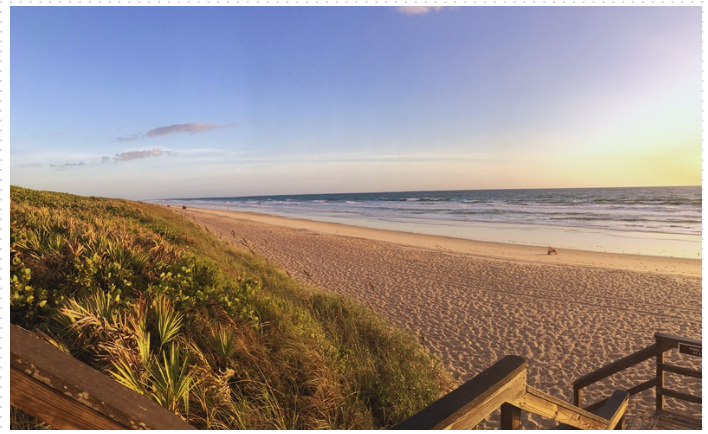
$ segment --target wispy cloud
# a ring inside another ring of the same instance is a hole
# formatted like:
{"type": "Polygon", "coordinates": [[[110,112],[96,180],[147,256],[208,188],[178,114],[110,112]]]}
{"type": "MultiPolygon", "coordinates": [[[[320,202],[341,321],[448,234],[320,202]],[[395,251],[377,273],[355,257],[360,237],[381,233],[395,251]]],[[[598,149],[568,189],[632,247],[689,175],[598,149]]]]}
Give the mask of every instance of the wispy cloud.
{"type": "Polygon", "coordinates": [[[122,142],[129,142],[134,141],[139,139],[141,137],[138,135],[132,135],[134,136],[124,137],[120,137],[116,138],[117,141],[122,142]]]}
{"type": "Polygon", "coordinates": [[[222,128],[235,125],[236,124],[218,124],[199,122],[194,123],[176,124],[173,125],[160,127],[149,130],[146,134],[137,134],[130,136],[117,137],[115,141],[122,142],[131,142],[146,138],[150,138],[168,135],[175,133],[180,133],[184,132],[192,134],[208,131],[213,129],[222,128]]]}
{"type": "Polygon", "coordinates": [[[69,162],[66,163],[57,165],[53,164],[50,164],[50,168],[55,169],[61,170],[76,167],[83,166],[86,164],[83,162],[77,162],[75,163],[69,162]]]}
{"type": "Polygon", "coordinates": [[[223,125],[197,122],[197,123],[176,124],[174,125],[156,128],[148,131],[147,133],[147,137],[154,137],[167,135],[175,133],[187,132],[193,134],[227,126],[228,125],[223,125]]]}
{"type": "Polygon", "coordinates": [[[118,154],[117,153],[113,160],[120,161],[128,161],[153,157],[158,157],[163,155],[163,151],[158,148],[153,148],[152,150],[130,151],[123,152],[118,154]]]}
{"type": "Polygon", "coordinates": [[[440,6],[403,6],[401,7],[396,7],[397,11],[405,15],[423,15],[433,11],[438,12],[443,8],[440,6]]]}

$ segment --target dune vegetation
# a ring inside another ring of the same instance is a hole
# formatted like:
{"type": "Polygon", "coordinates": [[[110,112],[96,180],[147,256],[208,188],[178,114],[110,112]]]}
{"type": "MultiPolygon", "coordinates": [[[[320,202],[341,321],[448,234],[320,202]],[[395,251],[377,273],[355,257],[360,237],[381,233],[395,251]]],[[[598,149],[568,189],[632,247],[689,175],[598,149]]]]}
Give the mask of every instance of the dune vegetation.
{"type": "MultiPolygon", "coordinates": [[[[413,335],[396,329],[375,315],[372,310],[345,297],[303,286],[261,257],[226,245],[206,230],[163,207],[127,201],[45,192],[11,187],[11,322],[38,333],[48,342],[181,416],[194,426],[204,429],[371,429],[389,427],[409,417],[439,397],[451,385],[438,360],[420,347],[413,335]]],[[[13,410],[13,427],[28,427],[28,418],[13,410]]]]}

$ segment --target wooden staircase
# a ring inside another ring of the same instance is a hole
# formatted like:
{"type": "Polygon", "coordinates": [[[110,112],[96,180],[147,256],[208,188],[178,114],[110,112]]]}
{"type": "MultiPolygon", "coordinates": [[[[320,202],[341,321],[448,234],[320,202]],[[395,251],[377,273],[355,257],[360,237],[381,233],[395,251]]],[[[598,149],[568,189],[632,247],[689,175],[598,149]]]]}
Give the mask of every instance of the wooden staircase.
{"type": "Polygon", "coordinates": [[[618,429],[649,430],[702,429],[701,417],[664,410],[665,397],[701,404],[702,397],[674,391],[664,386],[664,372],[702,379],[702,371],[665,363],[664,353],[677,348],[681,353],[698,357],[702,355],[702,341],[657,333],[654,344],[583,376],[574,382],[574,403],[570,404],[538,390],[526,383],[526,360],[517,356],[506,356],[489,368],[410,418],[393,428],[406,430],[425,429],[474,429],[494,410],[501,409],[501,429],[521,429],[521,411],[526,411],[559,422],[555,429],[618,429]],[[656,358],[656,376],[625,391],[619,389],[606,399],[581,407],[583,389],[610,376],[652,358],[656,358]],[[656,390],[656,412],[625,416],[630,396],[652,388],[656,390]]]}
{"type": "Polygon", "coordinates": [[[594,411],[587,411],[543,392],[527,384],[527,364],[525,359],[511,355],[503,358],[489,368],[392,429],[402,430],[437,429],[474,429],[495,410],[501,409],[501,429],[521,429],[521,412],[524,411],[554,420],[569,427],[581,429],[622,429],[624,425],[624,415],[628,405],[629,395],[627,391],[615,391],[610,398],[606,400],[602,406],[594,411]]]}
{"type": "MultiPolygon", "coordinates": [[[[656,342],[647,347],[585,375],[574,382],[574,405],[581,407],[582,389],[608,377],[652,358],[656,358],[656,376],[628,390],[630,396],[649,389],[654,388],[656,397],[656,407],[653,413],[644,412],[626,418],[626,429],[641,430],[683,430],[702,429],[702,420],[699,415],[684,414],[664,409],[666,397],[702,405],[702,397],[675,391],[665,386],[664,376],[665,372],[669,372],[694,378],[702,379],[702,371],[671,364],[665,362],[665,353],[677,349],[680,353],[696,357],[702,357],[702,341],[667,334],[658,333],[654,336],[656,342]]],[[[587,406],[583,408],[591,411],[603,405],[608,400],[602,400],[587,406]]]]}

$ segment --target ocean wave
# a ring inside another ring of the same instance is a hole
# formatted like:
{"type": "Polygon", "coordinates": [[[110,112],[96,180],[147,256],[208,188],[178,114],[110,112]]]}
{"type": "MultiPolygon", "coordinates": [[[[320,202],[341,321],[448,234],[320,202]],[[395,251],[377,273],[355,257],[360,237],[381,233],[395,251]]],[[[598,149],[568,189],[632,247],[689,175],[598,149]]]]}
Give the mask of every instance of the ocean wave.
{"type": "Polygon", "coordinates": [[[455,199],[447,197],[443,198],[425,197],[403,197],[395,198],[387,197],[383,197],[378,200],[386,202],[448,202],[455,201],[455,199]]]}
{"type": "Polygon", "coordinates": [[[166,199],[160,202],[193,204],[192,206],[241,208],[286,214],[340,215],[384,221],[409,221],[413,219],[422,222],[461,224],[472,222],[507,223],[525,225],[543,225],[601,229],[616,231],[638,231],[697,235],[702,233],[702,208],[701,187],[681,188],[574,189],[540,190],[512,190],[376,193],[235,197],[227,198],[166,199]]]}

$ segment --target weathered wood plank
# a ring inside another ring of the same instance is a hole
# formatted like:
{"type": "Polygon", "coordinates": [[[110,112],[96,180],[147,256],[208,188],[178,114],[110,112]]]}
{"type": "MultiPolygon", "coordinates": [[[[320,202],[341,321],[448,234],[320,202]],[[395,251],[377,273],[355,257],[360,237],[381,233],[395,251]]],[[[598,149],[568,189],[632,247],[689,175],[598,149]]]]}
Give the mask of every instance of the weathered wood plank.
{"type": "Polygon", "coordinates": [[[58,429],[70,429],[123,430],[127,428],[101,414],[72,399],[67,399],[67,397],[46,385],[11,366],[11,405],[32,415],[44,422],[58,429]]]}
{"type": "Polygon", "coordinates": [[[575,406],[580,407],[581,407],[582,399],[582,389],[578,387],[574,386],[573,395],[573,402],[575,406]]]}
{"type": "Polygon", "coordinates": [[[685,414],[681,414],[666,410],[665,410],[659,414],[655,424],[654,429],[661,430],[702,430],[702,417],[690,417],[685,414]]]}
{"type": "Polygon", "coordinates": [[[614,374],[644,361],[656,356],[658,349],[658,345],[655,343],[630,355],[609,364],[576,380],[573,384],[574,388],[581,389],[591,384],[601,380],[614,374]]]}
{"type": "Polygon", "coordinates": [[[660,390],[662,395],[698,404],[702,404],[702,397],[700,397],[688,394],[675,391],[670,389],[662,388],[657,387],[658,392],[660,390]]]}
{"type": "Polygon", "coordinates": [[[660,344],[660,348],[664,351],[675,348],[677,348],[679,343],[682,343],[690,345],[702,346],[702,341],[697,339],[687,338],[669,334],[661,333],[655,333],[654,337],[656,341],[660,344]]]}
{"type": "Polygon", "coordinates": [[[621,430],[624,423],[624,415],[628,406],[630,394],[626,391],[615,391],[610,397],[605,405],[596,412],[595,414],[609,421],[605,429],[612,430],[619,426],[621,430]]]}
{"type": "Polygon", "coordinates": [[[506,356],[489,368],[410,418],[393,428],[400,430],[433,429],[469,429],[473,428],[493,411],[505,402],[513,401],[526,392],[526,362],[523,358],[516,356],[506,356]]]}
{"type": "Polygon", "coordinates": [[[501,430],[516,430],[521,429],[521,409],[513,405],[508,403],[501,404],[501,430]]]}
{"type": "Polygon", "coordinates": [[[527,371],[523,370],[510,380],[506,382],[498,389],[488,397],[482,400],[470,411],[462,415],[456,420],[443,429],[462,430],[472,429],[475,427],[494,411],[499,408],[505,403],[514,401],[524,394],[527,378],[527,371]]]}
{"type": "Polygon", "coordinates": [[[662,370],[666,372],[670,372],[686,376],[695,378],[702,379],[702,371],[687,368],[666,363],[661,363],[660,365],[662,370]]]}
{"type": "Polygon", "coordinates": [[[645,420],[652,417],[649,413],[639,413],[628,419],[626,426],[626,430],[638,430],[643,425],[645,420]]]}
{"type": "Polygon", "coordinates": [[[651,415],[643,420],[642,423],[638,429],[639,430],[654,430],[657,424],[659,418],[659,414],[655,413],[651,415]]]}
{"type": "MultiPolygon", "coordinates": [[[[125,427],[133,429],[196,429],[177,416],[145,397],[131,390],[98,371],[82,363],[43,341],[29,332],[11,324],[10,357],[10,366],[53,389],[62,396],[104,416],[125,427]]],[[[18,389],[13,388],[11,392],[11,398],[18,389]]],[[[31,415],[33,411],[26,410],[31,415]]]]}
{"type": "Polygon", "coordinates": [[[608,422],[605,418],[598,416],[552,396],[530,386],[527,386],[527,393],[515,401],[510,403],[524,410],[581,429],[606,429],[608,422]]]}
{"type": "Polygon", "coordinates": [[[658,383],[656,387],[655,400],[655,409],[657,413],[663,410],[664,403],[664,399],[662,389],[664,387],[665,381],[664,373],[662,367],[664,360],[663,343],[662,345],[657,337],[657,344],[660,348],[656,355],[656,378],[658,383]]]}

